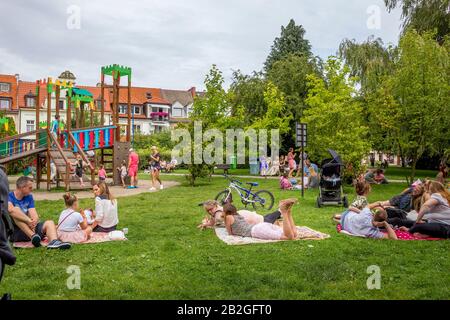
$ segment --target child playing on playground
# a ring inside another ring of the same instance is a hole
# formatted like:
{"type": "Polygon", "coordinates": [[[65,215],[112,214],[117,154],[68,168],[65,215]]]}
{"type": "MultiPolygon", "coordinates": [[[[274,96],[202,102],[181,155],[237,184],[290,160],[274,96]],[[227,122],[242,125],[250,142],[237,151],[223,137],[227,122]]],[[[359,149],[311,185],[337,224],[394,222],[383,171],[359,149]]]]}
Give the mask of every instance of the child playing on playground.
{"type": "Polygon", "coordinates": [[[124,159],[120,168],[116,168],[119,170],[122,184],[123,188],[126,188],[126,185],[125,180],[127,176],[128,172],[127,171],[127,167],[126,162],[124,159]]]}
{"type": "Polygon", "coordinates": [[[83,180],[83,170],[85,165],[87,165],[83,160],[80,154],[78,153],[76,157],[76,161],[70,164],[73,166],[75,166],[75,172],[74,176],[79,178],[81,186],[82,187],[84,187],[85,186],[83,180]]]}
{"type": "Polygon", "coordinates": [[[61,212],[59,219],[57,228],[58,238],[65,242],[78,243],[84,242],[89,240],[92,232],[92,228],[88,224],[86,215],[83,210],[79,211],[78,201],[77,197],[67,192],[63,197],[66,205],[66,209],[61,212]]]}
{"type": "Polygon", "coordinates": [[[102,164],[100,167],[99,171],[98,172],[98,177],[100,182],[104,182],[106,179],[106,173],[105,166],[102,164]]]}

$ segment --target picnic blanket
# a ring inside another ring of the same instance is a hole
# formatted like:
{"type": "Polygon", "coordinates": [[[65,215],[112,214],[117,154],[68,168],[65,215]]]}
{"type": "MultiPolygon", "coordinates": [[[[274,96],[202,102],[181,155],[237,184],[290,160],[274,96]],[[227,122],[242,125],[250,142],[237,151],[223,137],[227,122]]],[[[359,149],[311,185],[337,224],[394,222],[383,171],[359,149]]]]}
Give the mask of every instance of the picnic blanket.
{"type": "MultiPolygon", "coordinates": [[[[397,236],[398,240],[402,240],[407,241],[416,240],[435,241],[444,240],[446,239],[434,238],[430,238],[432,237],[426,238],[420,238],[413,235],[408,232],[403,231],[399,230],[394,230],[397,236]]],[[[344,235],[355,237],[364,238],[368,238],[365,236],[352,234],[342,229],[342,228],[341,224],[337,225],[337,232],[344,235]]]]}
{"type": "MultiPolygon", "coordinates": [[[[111,240],[109,237],[109,233],[106,233],[94,232],[91,234],[91,238],[87,241],[80,243],[76,243],[79,244],[91,244],[108,242],[113,241],[124,241],[128,240],[126,238],[122,240],[111,240]]],[[[13,247],[16,248],[34,248],[34,247],[30,240],[29,242],[17,242],[13,243],[13,247]]],[[[49,242],[47,238],[46,238],[41,241],[41,246],[45,247],[47,246],[49,242]]]]}
{"type": "MultiPolygon", "coordinates": [[[[264,240],[248,237],[244,237],[229,235],[225,228],[215,228],[215,232],[218,238],[223,241],[228,245],[241,245],[256,244],[273,243],[282,241],[284,240],[264,240]]],[[[319,232],[314,230],[307,227],[301,227],[297,226],[298,231],[299,235],[296,240],[321,240],[326,239],[330,237],[330,235],[319,232]]]]}

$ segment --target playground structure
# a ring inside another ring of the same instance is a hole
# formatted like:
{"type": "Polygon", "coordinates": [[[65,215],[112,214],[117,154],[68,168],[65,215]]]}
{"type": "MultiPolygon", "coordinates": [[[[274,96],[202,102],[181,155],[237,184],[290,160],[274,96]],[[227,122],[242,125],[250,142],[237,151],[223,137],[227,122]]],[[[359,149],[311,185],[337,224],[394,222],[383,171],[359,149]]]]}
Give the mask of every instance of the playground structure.
{"type": "Polygon", "coordinates": [[[54,81],[50,78],[36,81],[36,108],[35,123],[38,124],[37,130],[0,139],[0,165],[10,165],[19,160],[35,156],[36,178],[36,186],[39,190],[42,181],[47,181],[47,190],[51,190],[51,160],[57,168],[56,183],[57,188],[62,181],[68,191],[79,182],[73,175],[73,165],[76,161],[76,154],[80,155],[83,161],[88,164],[91,178],[84,177],[84,181],[89,181],[93,185],[95,181],[97,162],[104,164],[108,174],[113,177],[114,184],[120,184],[120,175],[116,169],[122,161],[128,159],[128,151],[131,145],[130,141],[131,133],[131,68],[115,64],[101,68],[100,126],[94,126],[94,118],[96,110],[93,95],[87,90],[75,87],[71,81],[54,81]],[[58,104],[61,94],[66,91],[66,123],[63,127],[61,120],[56,133],[51,133],[52,117],[51,103],[53,93],[55,97],[55,116],[60,117],[60,111],[58,104]],[[124,88],[128,90],[127,102],[128,108],[128,118],[126,124],[119,124],[119,91],[124,88]],[[112,125],[105,125],[105,89],[109,90],[106,94],[112,94],[111,110],[112,114],[112,125]],[[40,115],[41,108],[40,99],[42,94],[46,94],[47,120],[41,122],[40,115]],[[98,150],[100,154],[100,161],[94,156],[93,160],[88,157],[87,152],[98,150]],[[89,106],[90,117],[89,125],[86,127],[86,105],[89,106]],[[129,79],[127,86],[120,86],[120,79],[125,76],[129,79]],[[105,76],[110,76],[114,79],[112,85],[105,85],[105,76]],[[42,178],[43,168],[46,167],[46,179],[42,178]],[[72,127],[72,115],[76,124],[72,127]]]}

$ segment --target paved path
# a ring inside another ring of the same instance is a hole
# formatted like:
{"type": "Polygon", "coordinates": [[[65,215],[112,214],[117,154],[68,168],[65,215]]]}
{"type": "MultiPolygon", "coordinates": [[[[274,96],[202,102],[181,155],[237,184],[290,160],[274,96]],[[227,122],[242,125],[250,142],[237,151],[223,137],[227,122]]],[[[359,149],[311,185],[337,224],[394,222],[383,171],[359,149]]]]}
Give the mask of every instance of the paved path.
{"type": "MultiPolygon", "coordinates": [[[[149,189],[151,186],[151,180],[139,180],[139,189],[125,189],[120,186],[114,186],[110,187],[110,191],[116,198],[132,196],[144,193],[150,193],[149,189]]],[[[34,190],[33,195],[35,200],[61,200],[65,192],[51,192],[41,191],[46,189],[46,183],[41,181],[41,190],[34,190]]],[[[72,190],[71,192],[75,193],[79,199],[93,198],[93,194],[91,190],[72,190]]],[[[180,182],[170,181],[163,181],[165,189],[174,187],[180,185],[180,182]]],[[[10,190],[15,190],[15,179],[10,179],[10,190]]],[[[157,192],[160,190],[152,191],[153,192],[157,192]]]]}

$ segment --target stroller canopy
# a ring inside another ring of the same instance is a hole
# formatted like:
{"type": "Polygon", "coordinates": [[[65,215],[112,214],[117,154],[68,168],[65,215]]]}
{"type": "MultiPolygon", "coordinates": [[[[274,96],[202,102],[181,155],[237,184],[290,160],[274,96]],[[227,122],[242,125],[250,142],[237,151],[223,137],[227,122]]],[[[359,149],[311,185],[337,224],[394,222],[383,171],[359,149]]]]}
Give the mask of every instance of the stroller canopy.
{"type": "Polygon", "coordinates": [[[322,174],[325,176],[331,176],[333,175],[340,176],[341,172],[341,167],[343,167],[343,163],[340,156],[338,155],[336,151],[329,149],[328,151],[332,157],[331,159],[327,159],[323,160],[321,165],[322,167],[322,174]]]}

